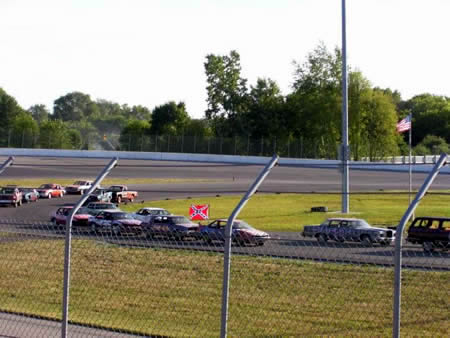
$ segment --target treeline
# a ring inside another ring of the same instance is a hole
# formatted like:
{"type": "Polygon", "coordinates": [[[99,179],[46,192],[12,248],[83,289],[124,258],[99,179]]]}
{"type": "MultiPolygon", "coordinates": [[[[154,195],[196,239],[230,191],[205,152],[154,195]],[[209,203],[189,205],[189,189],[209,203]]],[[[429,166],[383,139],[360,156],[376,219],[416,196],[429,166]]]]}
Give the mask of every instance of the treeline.
{"type": "MultiPolygon", "coordinates": [[[[241,73],[240,56],[235,50],[226,55],[207,55],[204,63],[207,82],[207,108],[203,119],[195,119],[190,117],[183,102],[168,102],[150,109],[143,106],[130,106],[100,99],[94,100],[87,94],[73,91],[55,100],[52,113],[45,105],[36,104],[26,110],[19,106],[15,99],[0,88],[0,147],[26,147],[78,149],[106,148],[111,145],[110,140],[117,136],[116,149],[129,150],[142,150],[143,139],[159,136],[191,136],[198,140],[216,137],[233,139],[256,140],[261,143],[290,145],[301,139],[304,144],[314,145],[316,157],[336,158],[341,140],[341,70],[342,61],[339,48],[330,51],[320,43],[307,57],[303,63],[293,62],[292,91],[286,95],[282,94],[276,82],[268,78],[260,78],[251,86],[241,73]]],[[[450,140],[450,98],[428,94],[419,95],[405,101],[397,90],[373,87],[360,71],[350,68],[348,76],[348,130],[352,157],[357,160],[363,157],[376,158],[409,153],[407,133],[397,134],[396,123],[410,113],[413,117],[412,143],[415,155],[436,154],[447,151],[450,140]]]]}

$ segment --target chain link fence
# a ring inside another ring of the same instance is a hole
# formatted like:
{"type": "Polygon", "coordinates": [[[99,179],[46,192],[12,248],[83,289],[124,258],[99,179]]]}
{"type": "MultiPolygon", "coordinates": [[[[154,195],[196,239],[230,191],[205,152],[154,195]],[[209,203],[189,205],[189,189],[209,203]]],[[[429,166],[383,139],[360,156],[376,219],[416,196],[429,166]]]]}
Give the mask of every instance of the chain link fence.
{"type": "MultiPolygon", "coordinates": [[[[184,216],[161,215],[155,216],[105,211],[97,213],[82,207],[72,220],[68,320],[68,335],[80,337],[133,336],[220,337],[223,317],[224,262],[226,214],[213,215],[224,219],[216,222],[192,222],[184,216]]],[[[282,336],[391,336],[393,328],[394,267],[394,247],[390,238],[384,243],[351,234],[347,228],[320,236],[308,236],[305,228],[289,232],[260,231],[243,222],[235,222],[231,236],[231,247],[227,322],[227,335],[231,337],[282,336]]],[[[15,211],[16,218],[0,216],[0,334],[12,336],[34,336],[61,337],[66,242],[68,217],[79,196],[68,195],[58,199],[39,201],[1,211],[15,211]],[[51,207],[48,217],[37,216],[38,210],[51,207]]],[[[444,247],[431,250],[418,244],[404,242],[402,250],[403,257],[401,319],[401,336],[447,337],[450,323],[449,308],[450,255],[444,247]]],[[[265,223],[262,215],[257,224],[265,223]]],[[[141,207],[134,201],[136,211],[141,207]]]]}
{"type": "MultiPolygon", "coordinates": [[[[229,302],[228,336],[388,336],[392,334],[393,254],[392,247],[349,242],[308,240],[296,234],[281,234],[272,233],[264,245],[236,241],[232,246],[232,257],[229,302]]],[[[73,230],[70,296],[70,317],[69,336],[74,328],[85,327],[85,336],[96,336],[96,331],[148,336],[219,336],[222,298],[223,258],[223,242],[219,239],[210,244],[209,239],[192,237],[178,240],[171,236],[146,236],[145,232],[133,234],[114,234],[113,230],[94,233],[90,227],[76,225],[73,230]]],[[[64,229],[51,223],[2,220],[0,236],[1,313],[18,315],[1,322],[0,333],[27,329],[31,326],[37,330],[33,336],[50,336],[44,320],[61,321],[64,256],[64,229]],[[16,317],[39,318],[38,323],[21,323],[16,317]]],[[[407,245],[403,249],[404,263],[409,267],[403,271],[403,288],[401,329],[404,336],[447,336],[449,325],[449,259],[448,252],[424,253],[420,247],[407,245]]],[[[53,336],[61,336],[57,329],[53,336]]]]}

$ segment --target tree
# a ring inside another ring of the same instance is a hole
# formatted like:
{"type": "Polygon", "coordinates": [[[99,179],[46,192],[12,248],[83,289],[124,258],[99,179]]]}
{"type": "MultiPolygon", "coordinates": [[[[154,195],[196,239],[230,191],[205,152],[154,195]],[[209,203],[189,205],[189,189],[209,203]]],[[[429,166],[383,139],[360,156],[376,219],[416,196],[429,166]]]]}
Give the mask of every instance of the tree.
{"type": "Polygon", "coordinates": [[[70,135],[68,126],[61,120],[49,120],[44,122],[40,126],[40,136],[39,141],[41,148],[50,149],[73,149],[77,146],[71,143],[73,140],[70,135]]]}
{"type": "Polygon", "coordinates": [[[23,109],[19,106],[17,102],[13,97],[9,95],[0,87],[0,146],[8,146],[8,139],[12,122],[16,117],[23,112],[23,109]]]}
{"type": "Polygon", "coordinates": [[[412,113],[412,126],[413,130],[412,137],[412,144],[415,145],[420,143],[428,135],[434,135],[443,138],[448,143],[450,143],[450,98],[443,96],[439,96],[428,94],[422,94],[414,97],[407,101],[403,101],[398,105],[400,110],[408,113],[412,113]]]}
{"type": "Polygon", "coordinates": [[[244,124],[246,127],[246,133],[258,138],[264,137],[267,138],[287,138],[289,135],[288,127],[286,123],[286,119],[284,107],[284,98],[276,82],[270,79],[263,79],[259,78],[255,86],[250,86],[249,103],[248,111],[244,116],[244,124]]]}
{"type": "Polygon", "coordinates": [[[28,110],[28,112],[30,112],[35,121],[39,124],[41,124],[43,122],[48,120],[49,112],[45,105],[43,104],[38,104],[31,106],[28,110]]]}
{"type": "Polygon", "coordinates": [[[89,95],[78,92],[73,92],[61,97],[54,101],[54,119],[60,119],[64,121],[79,121],[86,117],[94,116],[99,114],[98,106],[91,99],[89,95]]]}
{"type": "Polygon", "coordinates": [[[207,99],[208,107],[206,111],[206,118],[212,121],[212,126],[216,135],[227,136],[231,136],[236,133],[244,133],[244,127],[242,124],[242,114],[247,111],[247,101],[248,97],[246,84],[247,80],[241,77],[240,55],[235,51],[231,51],[229,55],[222,56],[218,56],[211,54],[207,55],[204,65],[207,78],[207,99]]]}
{"type": "Polygon", "coordinates": [[[349,143],[351,146],[351,152],[354,160],[359,160],[367,150],[367,141],[366,137],[367,125],[365,125],[365,121],[367,121],[367,105],[371,98],[372,91],[370,83],[359,71],[349,72],[348,99],[348,119],[349,139],[349,143]]]}
{"type": "Polygon", "coordinates": [[[294,135],[306,137],[316,149],[316,155],[330,157],[336,155],[338,143],[340,138],[341,122],[341,88],[340,84],[341,64],[341,58],[340,51],[336,48],[333,54],[329,52],[322,42],[316,49],[307,56],[306,62],[301,65],[294,61],[295,70],[293,87],[294,91],[287,99],[290,115],[288,122],[293,131],[294,135]]]}
{"type": "Polygon", "coordinates": [[[127,125],[122,131],[119,140],[121,149],[131,151],[142,150],[144,142],[144,137],[149,134],[150,126],[149,121],[135,120],[130,120],[127,125]]]}
{"type": "Polygon", "coordinates": [[[364,123],[366,125],[365,132],[367,136],[368,148],[368,157],[372,160],[394,155],[399,152],[397,139],[398,135],[396,131],[396,118],[397,114],[395,109],[395,105],[390,96],[385,94],[381,91],[373,90],[366,103],[364,103],[366,112],[366,115],[364,123]]]}
{"type": "Polygon", "coordinates": [[[123,105],[122,107],[124,116],[128,119],[147,120],[147,121],[151,120],[151,111],[146,107],[140,105],[129,107],[127,105],[123,105]]]}
{"type": "Polygon", "coordinates": [[[449,146],[445,140],[441,137],[433,135],[427,135],[414,149],[414,154],[419,155],[439,155],[442,153],[448,153],[449,149],[449,146]]]}
{"type": "Polygon", "coordinates": [[[10,146],[23,148],[25,147],[29,148],[33,148],[38,135],[39,135],[39,128],[37,122],[33,118],[29,112],[22,111],[15,117],[11,124],[11,129],[10,146]]]}
{"type": "Polygon", "coordinates": [[[168,103],[155,107],[152,113],[151,126],[150,133],[156,135],[180,135],[184,134],[184,129],[187,125],[190,119],[185,106],[184,102],[175,103],[173,100],[168,103]]]}

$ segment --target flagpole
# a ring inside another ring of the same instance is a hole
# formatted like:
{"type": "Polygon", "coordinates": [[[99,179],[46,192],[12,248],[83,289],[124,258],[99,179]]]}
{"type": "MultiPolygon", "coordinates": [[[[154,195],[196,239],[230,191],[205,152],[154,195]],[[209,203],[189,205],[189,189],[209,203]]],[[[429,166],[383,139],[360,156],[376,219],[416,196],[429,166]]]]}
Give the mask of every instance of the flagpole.
{"type": "MultiPolygon", "coordinates": [[[[409,205],[411,205],[412,184],[412,167],[411,163],[412,151],[412,111],[410,114],[410,119],[409,138],[409,205]]],[[[412,217],[412,219],[413,221],[415,217],[413,212],[412,217]]]]}

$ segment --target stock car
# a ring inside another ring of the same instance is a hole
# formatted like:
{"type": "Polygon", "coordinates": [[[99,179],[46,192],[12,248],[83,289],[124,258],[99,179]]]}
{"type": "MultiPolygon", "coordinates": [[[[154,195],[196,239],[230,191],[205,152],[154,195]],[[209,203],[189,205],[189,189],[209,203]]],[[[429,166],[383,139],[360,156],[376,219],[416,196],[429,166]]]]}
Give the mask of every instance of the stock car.
{"type": "Polygon", "coordinates": [[[305,225],[302,234],[303,237],[311,237],[315,238],[320,242],[324,242],[331,240],[338,242],[343,242],[347,241],[356,242],[362,242],[363,244],[370,245],[377,243],[381,245],[389,245],[395,241],[395,235],[396,231],[392,229],[381,228],[372,226],[363,219],[351,218],[329,218],[319,225],[305,225]]]}
{"type": "Polygon", "coordinates": [[[38,191],[34,188],[30,188],[20,187],[19,189],[22,193],[22,201],[26,203],[32,202],[36,202],[39,198],[40,195],[38,191]]]}
{"type": "Polygon", "coordinates": [[[171,213],[167,210],[162,208],[152,207],[145,207],[140,209],[136,212],[131,214],[136,219],[140,220],[144,223],[149,223],[150,219],[155,216],[166,215],[171,215],[171,213]]]}
{"type": "Polygon", "coordinates": [[[66,186],[66,192],[69,194],[83,194],[92,186],[93,182],[94,181],[86,180],[79,180],[77,181],[76,181],[71,185],[66,186]]]}
{"type": "MultiPolygon", "coordinates": [[[[65,206],[59,208],[51,214],[51,220],[50,218],[51,223],[55,226],[66,225],[67,220],[74,206],[65,206]]],[[[72,226],[88,226],[89,215],[86,208],[81,207],[74,216],[72,220],[72,226]]]]}
{"type": "Polygon", "coordinates": [[[63,197],[65,193],[65,190],[61,185],[52,183],[47,183],[49,184],[43,184],[39,187],[36,189],[39,193],[39,197],[42,198],[46,198],[50,199],[54,197],[63,197]]]}
{"type": "Polygon", "coordinates": [[[182,240],[189,237],[196,239],[198,234],[199,225],[194,223],[184,216],[170,215],[162,215],[160,216],[156,216],[151,218],[149,222],[143,225],[146,237],[150,239],[156,237],[160,237],[173,238],[176,240],[182,240]]]}
{"type": "Polygon", "coordinates": [[[119,210],[111,210],[109,211],[100,211],[97,215],[89,217],[89,224],[91,228],[91,232],[95,234],[102,232],[107,232],[113,235],[118,236],[125,233],[138,234],[142,234],[142,222],[133,218],[130,214],[119,210]]]}
{"type": "MultiPolygon", "coordinates": [[[[263,231],[256,229],[243,220],[238,220],[238,219],[233,222],[232,233],[232,241],[242,246],[248,244],[252,244],[260,246],[264,245],[265,242],[270,239],[270,235],[263,231]]],[[[225,229],[228,219],[217,219],[205,226],[200,226],[199,232],[198,236],[206,242],[211,243],[214,241],[225,241],[225,229]]]]}

